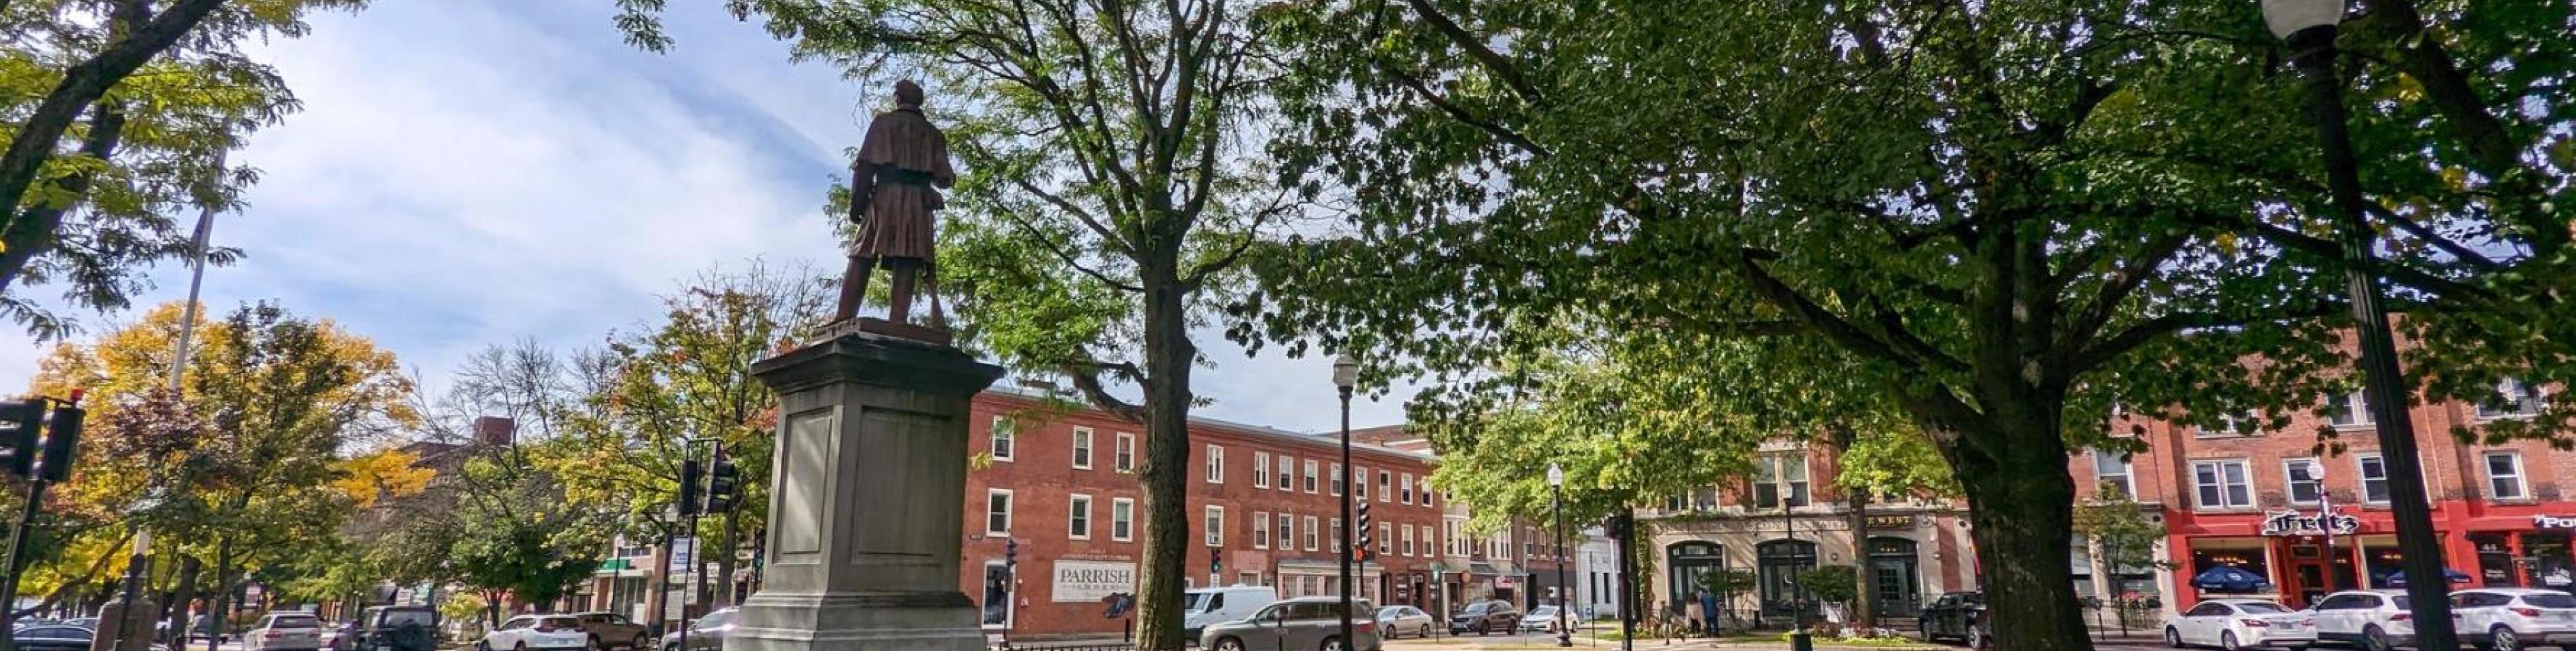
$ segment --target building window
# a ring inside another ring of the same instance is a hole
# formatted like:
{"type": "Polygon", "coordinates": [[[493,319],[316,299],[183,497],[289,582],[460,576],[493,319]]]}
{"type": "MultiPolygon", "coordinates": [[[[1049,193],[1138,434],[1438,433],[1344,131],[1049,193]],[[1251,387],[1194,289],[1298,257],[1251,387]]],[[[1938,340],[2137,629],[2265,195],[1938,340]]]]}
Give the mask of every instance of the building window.
{"type": "Polygon", "coordinates": [[[1126,498],[1112,498],[1112,525],[1111,536],[1113,541],[1122,542],[1130,542],[1133,538],[1134,501],[1126,498]]]}
{"type": "Polygon", "coordinates": [[[1267,470],[1270,458],[1269,452],[1257,451],[1253,453],[1253,470],[1252,485],[1256,488],[1267,488],[1271,485],[1267,470]]]}
{"type": "Polygon", "coordinates": [[[1392,475],[1389,471],[1381,470],[1377,474],[1377,483],[1379,491],[1378,500],[1382,502],[1388,502],[1392,500],[1394,493],[1392,486],[1392,475]]]}
{"type": "Polygon", "coordinates": [[[1015,457],[1016,426],[1014,421],[1006,416],[994,416],[990,432],[989,451],[992,458],[997,461],[1013,461],[1015,457]]]}
{"type": "Polygon", "coordinates": [[[1391,554],[1394,547],[1393,524],[1388,522],[1378,522],[1379,530],[1375,538],[1377,552],[1382,555],[1391,554]]]}
{"type": "Polygon", "coordinates": [[[1294,491],[1293,471],[1294,459],[1287,455],[1279,455],[1277,467],[1277,487],[1283,491],[1294,491]]]}
{"type": "Polygon", "coordinates": [[[2131,463],[2124,453],[2100,450],[2094,450],[2092,454],[2097,482],[2097,497],[2101,499],[2113,499],[2135,497],[2131,463]]]}
{"type": "Polygon", "coordinates": [[[2193,463],[2195,487],[2198,499],[2197,506],[2202,509],[2243,508],[2253,506],[2246,464],[2243,460],[2224,460],[2220,461],[2199,461],[2193,463]]]}
{"type": "Polygon", "coordinates": [[[1205,532],[1205,545],[1211,547],[1221,547],[1223,543],[1224,519],[1224,507],[1215,505],[1210,505],[1205,508],[1204,524],[1205,532]]]}
{"type": "Polygon", "coordinates": [[[1306,459],[1303,463],[1303,489],[1306,493],[1313,494],[1319,492],[1319,462],[1314,459],[1306,459]]]}
{"type": "Polygon", "coordinates": [[[2390,491],[2387,468],[2383,458],[2377,454],[2369,454],[2356,456],[2364,502],[2372,504],[2385,504],[2390,502],[2390,491]]]}
{"type": "Polygon", "coordinates": [[[2219,415],[2216,425],[2197,429],[2196,436],[2202,438],[2249,436],[2260,434],[2261,419],[2258,411],[2250,409],[2242,412],[2219,415]]]}
{"type": "Polygon", "coordinates": [[[1315,516],[1304,516],[1301,524],[1304,536],[1302,546],[1305,551],[1319,551],[1321,532],[1319,526],[1319,518],[1315,516]]]}
{"type": "Polygon", "coordinates": [[[2363,392],[2357,391],[2346,395],[2330,397],[2328,401],[2328,419],[2331,424],[2338,427],[2345,427],[2371,425],[2373,421],[2368,402],[2363,392]]]}
{"type": "Polygon", "coordinates": [[[2524,484],[2519,455],[2513,452],[2491,451],[2484,454],[2490,494],[2493,499],[2504,500],[2524,499],[2527,495],[2524,484]]]}
{"type": "Polygon", "coordinates": [[[988,501],[986,531],[987,535],[1007,535],[1010,531],[1012,515],[1013,495],[1009,489],[988,489],[988,501]]]}
{"type": "Polygon", "coordinates": [[[1206,456],[1206,475],[1208,483],[1217,484],[1223,483],[1225,464],[1225,447],[1214,445],[1208,445],[1206,456]]]}
{"type": "Polygon", "coordinates": [[[1344,495],[1345,490],[1344,469],[1341,463],[1331,463],[1328,469],[1329,495],[1340,496],[1344,495]]]}
{"type": "Polygon", "coordinates": [[[1119,472],[1133,472],[1135,465],[1134,434],[1126,432],[1118,432],[1116,435],[1114,469],[1119,472]]]}
{"type": "Polygon", "coordinates": [[[2321,478],[2314,475],[2314,471],[2317,467],[2317,460],[2310,458],[2300,458],[2283,460],[2287,492],[2290,501],[2295,504],[2314,504],[2320,502],[2322,495],[2321,478]]]}
{"type": "Polygon", "coordinates": [[[1402,475],[1400,481],[1398,503],[1412,504],[1414,500],[1414,475],[1407,473],[1402,475]]]}
{"type": "Polygon", "coordinates": [[[1335,517],[1328,520],[1331,537],[1330,552],[1339,553],[1343,551],[1345,537],[1342,519],[1335,517]]]}
{"type": "Polygon", "coordinates": [[[1353,466],[1351,474],[1353,497],[1362,500],[1368,499],[1369,494],[1369,472],[1366,468],[1353,466]]]}
{"type": "Polygon", "coordinates": [[[1294,518],[1288,514],[1282,513],[1277,515],[1275,540],[1279,549],[1284,550],[1292,548],[1296,539],[1294,533],[1294,518]]]}
{"type": "Polygon", "coordinates": [[[1252,545],[1254,549],[1268,549],[1270,537],[1271,514],[1264,512],[1254,512],[1252,526],[1253,530],[1252,545]]]}
{"type": "Polygon", "coordinates": [[[1432,488],[1432,480],[1431,476],[1426,475],[1421,478],[1420,487],[1419,504],[1426,507],[1434,505],[1434,492],[1432,488]]]}
{"type": "Polygon", "coordinates": [[[1802,456],[1774,455],[1757,460],[1754,481],[1754,498],[1756,508],[1802,507],[1808,504],[1809,478],[1805,460],[1802,456]]]}
{"type": "Polygon", "coordinates": [[[1415,536],[1415,529],[1413,525],[1408,524],[1400,527],[1401,537],[1401,555],[1412,556],[1416,555],[1415,536]]]}
{"type": "Polygon", "coordinates": [[[2508,378],[2499,382],[2496,395],[2492,399],[2479,403],[2476,408],[2478,417],[2488,419],[2499,418],[2529,417],[2539,414],[2542,402],[2538,387],[2528,385],[2515,378],[2508,378]]]}
{"type": "Polygon", "coordinates": [[[1090,538],[1092,517],[1092,499],[1089,495],[1073,494],[1070,498],[1068,513],[1068,538],[1076,540],[1086,540],[1090,538]]]}
{"type": "Polygon", "coordinates": [[[1089,428],[1077,427],[1072,430],[1072,467],[1076,469],[1091,469],[1093,464],[1093,444],[1094,432],[1089,428]]]}

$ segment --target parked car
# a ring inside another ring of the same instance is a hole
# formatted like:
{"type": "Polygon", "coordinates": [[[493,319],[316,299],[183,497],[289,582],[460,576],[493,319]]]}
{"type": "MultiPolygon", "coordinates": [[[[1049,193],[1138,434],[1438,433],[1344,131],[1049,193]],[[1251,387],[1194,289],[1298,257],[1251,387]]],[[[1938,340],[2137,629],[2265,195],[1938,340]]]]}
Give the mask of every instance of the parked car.
{"type": "Polygon", "coordinates": [[[578,619],[567,615],[521,615],[505,621],[477,644],[480,651],[530,651],[544,649],[587,649],[590,643],[588,633],[582,628],[578,619]]]}
{"type": "Polygon", "coordinates": [[[2193,645],[2217,646],[2230,651],[2250,647],[2280,647],[2303,649],[2317,642],[2313,618],[2309,614],[2292,610],[2272,601],[2260,599],[2214,599],[2201,602],[2190,609],[2167,619],[2163,627],[2163,636],[2168,645],[2177,648],[2193,645]]]}
{"type": "Polygon", "coordinates": [[[1190,639],[1198,639],[1206,626],[1217,623],[1240,620],[1279,600],[1275,589],[1269,586],[1232,586],[1201,588],[1186,591],[1184,601],[1184,635],[1190,639]]]}
{"type": "Polygon", "coordinates": [[[2369,651],[2386,651],[2392,647],[2412,646],[2414,634],[2407,597],[2399,591],[2344,591],[2330,594],[2318,601],[2311,611],[2320,641],[2359,645],[2369,651]]]}
{"type": "Polygon", "coordinates": [[[1492,600],[1467,604],[1450,618],[1450,630],[1453,635],[1471,632],[1484,636],[1497,631],[1508,633],[1513,632],[1520,623],[1520,612],[1508,601],[1492,600]]]}
{"type": "Polygon", "coordinates": [[[2516,651],[2527,645],[2555,645],[2564,648],[2576,645],[2576,597],[2562,591],[2521,588],[2485,588],[2456,591],[2451,597],[2460,639],[2471,642],[2484,635],[2487,643],[2479,645],[2490,651],[2516,651]]]}
{"type": "Polygon", "coordinates": [[[1943,593],[1930,604],[1924,607],[1918,617],[1919,628],[1926,641],[1939,641],[1945,639],[1958,639],[1970,647],[1980,649],[1992,647],[1992,638],[1989,623],[1984,615],[1985,608],[1981,591],[1943,593]]]}
{"type": "Polygon", "coordinates": [[[236,632],[228,629],[219,635],[216,630],[218,619],[207,615],[197,615],[189,626],[188,641],[199,641],[209,639],[214,639],[221,643],[229,643],[236,632]]]}
{"type": "MultiPolygon", "coordinates": [[[[740,620],[738,608],[728,607],[711,612],[690,623],[685,647],[690,651],[722,651],[725,640],[738,625],[740,620]]],[[[677,635],[665,635],[659,648],[663,651],[680,651],[682,647],[677,635]]]]}
{"type": "Polygon", "coordinates": [[[242,632],[244,651],[312,650],[321,648],[322,624],[314,614],[307,612],[272,612],[265,615],[250,628],[242,632]]]}
{"type": "Polygon", "coordinates": [[[13,632],[18,651],[88,651],[94,637],[94,629],[60,623],[46,623],[17,628],[13,632]]]}
{"type": "Polygon", "coordinates": [[[321,636],[321,648],[328,651],[349,651],[349,646],[354,637],[355,621],[351,620],[333,624],[326,624],[321,636]]]}
{"type": "Polygon", "coordinates": [[[1518,620],[1517,627],[1520,631],[1532,631],[1555,632],[1559,623],[1558,616],[1558,608],[1553,605],[1542,605],[1529,611],[1518,620]]]}
{"type": "Polygon", "coordinates": [[[633,651],[641,651],[648,648],[649,632],[645,625],[628,620],[625,616],[607,612],[587,612],[574,615],[590,638],[591,646],[602,651],[622,646],[633,651]]]}
{"type": "Polygon", "coordinates": [[[1385,638],[1390,639],[1402,638],[1405,634],[1410,633],[1417,637],[1430,638],[1435,619],[1423,611],[1412,606],[1395,605],[1379,608],[1376,615],[1379,628],[1385,638]]]}
{"type": "MultiPolygon", "coordinates": [[[[1208,625],[1200,640],[1201,648],[1216,651],[1258,651],[1270,649],[1313,649],[1324,651],[1374,650],[1380,648],[1377,621],[1366,618],[1355,618],[1351,645],[1340,639],[1341,597],[1307,597],[1275,602],[1263,608],[1248,618],[1208,625]]],[[[1374,607],[1367,600],[1355,600],[1352,605],[1361,613],[1374,612],[1374,607]]]]}
{"type": "Polygon", "coordinates": [[[343,644],[351,651],[435,651],[438,646],[438,615],[430,606],[375,606],[362,609],[354,624],[349,640],[343,644]]]}

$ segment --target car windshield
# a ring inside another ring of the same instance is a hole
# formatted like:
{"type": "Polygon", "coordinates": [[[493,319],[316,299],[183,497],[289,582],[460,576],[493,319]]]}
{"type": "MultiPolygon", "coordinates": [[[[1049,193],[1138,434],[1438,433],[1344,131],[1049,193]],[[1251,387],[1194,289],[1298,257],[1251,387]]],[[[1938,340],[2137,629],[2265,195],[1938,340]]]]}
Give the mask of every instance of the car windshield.
{"type": "Polygon", "coordinates": [[[721,610],[704,616],[695,623],[694,627],[703,629],[725,626],[732,624],[740,611],[732,610],[721,610]]]}
{"type": "Polygon", "coordinates": [[[2250,614],[2264,614],[2289,612],[2289,610],[2279,605],[2266,602],[2239,602],[2234,605],[2244,612],[2250,614]]]}
{"type": "Polygon", "coordinates": [[[1542,606],[1529,611],[1528,615],[1534,617],[1543,617],[1552,616],[1556,611],[1556,607],[1552,606],[1542,606]]]}
{"type": "Polygon", "coordinates": [[[272,621],[270,628],[320,628],[320,623],[317,618],[309,615],[287,615],[275,617],[272,621]]]}
{"type": "Polygon", "coordinates": [[[1204,610],[1204,606],[1209,600],[1213,593],[1190,593],[1185,595],[1185,611],[1194,612],[1199,612],[1204,610]]]}
{"type": "Polygon", "coordinates": [[[430,626],[434,624],[432,613],[426,609],[391,609],[380,611],[375,621],[377,626],[385,628],[394,628],[408,626],[430,626]]]}
{"type": "Polygon", "coordinates": [[[1482,614],[1491,608],[1491,603],[1473,603],[1466,606],[1461,612],[1465,614],[1482,614]]]}
{"type": "Polygon", "coordinates": [[[2576,608],[2576,597],[2563,593],[2533,593],[2522,595],[2521,599],[2525,603],[2535,607],[2548,608],[2576,608]]]}
{"type": "Polygon", "coordinates": [[[536,630],[543,632],[552,632],[579,628],[579,623],[577,619],[569,617],[543,617],[536,622],[536,630]]]}

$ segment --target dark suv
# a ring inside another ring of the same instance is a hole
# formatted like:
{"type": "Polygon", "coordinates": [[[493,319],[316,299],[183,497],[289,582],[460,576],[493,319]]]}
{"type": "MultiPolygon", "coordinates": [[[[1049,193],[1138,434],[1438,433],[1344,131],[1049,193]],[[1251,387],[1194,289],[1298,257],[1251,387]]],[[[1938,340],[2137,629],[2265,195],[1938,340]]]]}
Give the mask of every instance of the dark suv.
{"type": "Polygon", "coordinates": [[[349,651],[436,651],[438,644],[438,615],[430,606],[376,606],[366,608],[361,611],[346,646],[349,651]]]}
{"type": "Polygon", "coordinates": [[[1496,600],[1468,604],[1451,617],[1450,628],[1451,634],[1461,634],[1469,632],[1485,635],[1498,631],[1509,633],[1516,631],[1519,625],[1520,615],[1516,608],[1508,602],[1496,600]]]}
{"type": "Polygon", "coordinates": [[[1935,641],[1947,638],[1955,638],[1975,649],[1991,648],[1993,642],[1981,591],[1944,593],[1922,610],[1918,622],[1925,641],[1935,641]]]}

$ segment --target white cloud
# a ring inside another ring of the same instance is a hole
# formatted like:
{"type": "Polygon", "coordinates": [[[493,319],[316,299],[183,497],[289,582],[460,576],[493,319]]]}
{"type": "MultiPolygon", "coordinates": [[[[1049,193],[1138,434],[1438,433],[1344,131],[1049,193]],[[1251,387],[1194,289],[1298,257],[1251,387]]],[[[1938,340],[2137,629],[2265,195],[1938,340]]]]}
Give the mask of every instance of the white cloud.
{"type": "MultiPolygon", "coordinates": [[[[668,54],[643,53],[623,44],[607,19],[608,3],[529,3],[512,0],[450,0],[436,3],[380,3],[362,14],[321,16],[309,38],[271,43],[259,56],[280,68],[306,110],[261,133],[233,159],[264,170],[246,212],[220,217],[215,239],[249,253],[239,265],[208,270],[205,300],[219,312],[247,300],[275,299],[301,313],[332,318],[388,347],[437,382],[466,352],[526,338],[554,346],[585,345],[658,314],[656,295],[695,270],[752,257],[837,263],[836,244],[819,204],[876,95],[840,79],[836,70],[787,64],[786,49],[754,25],[734,22],[710,3],[674,3],[671,29],[679,44],[668,54]]],[[[1320,432],[1335,426],[1326,360],[1286,360],[1274,351],[1254,360],[1210,330],[1199,337],[1218,367],[1198,372],[1207,416],[1320,432]]],[[[21,333],[0,333],[0,386],[21,386],[33,370],[35,349],[21,333]]],[[[138,305],[174,300],[185,292],[184,269],[170,264],[138,305]]],[[[1398,421],[1399,402],[1355,404],[1356,425],[1398,421]]]]}

